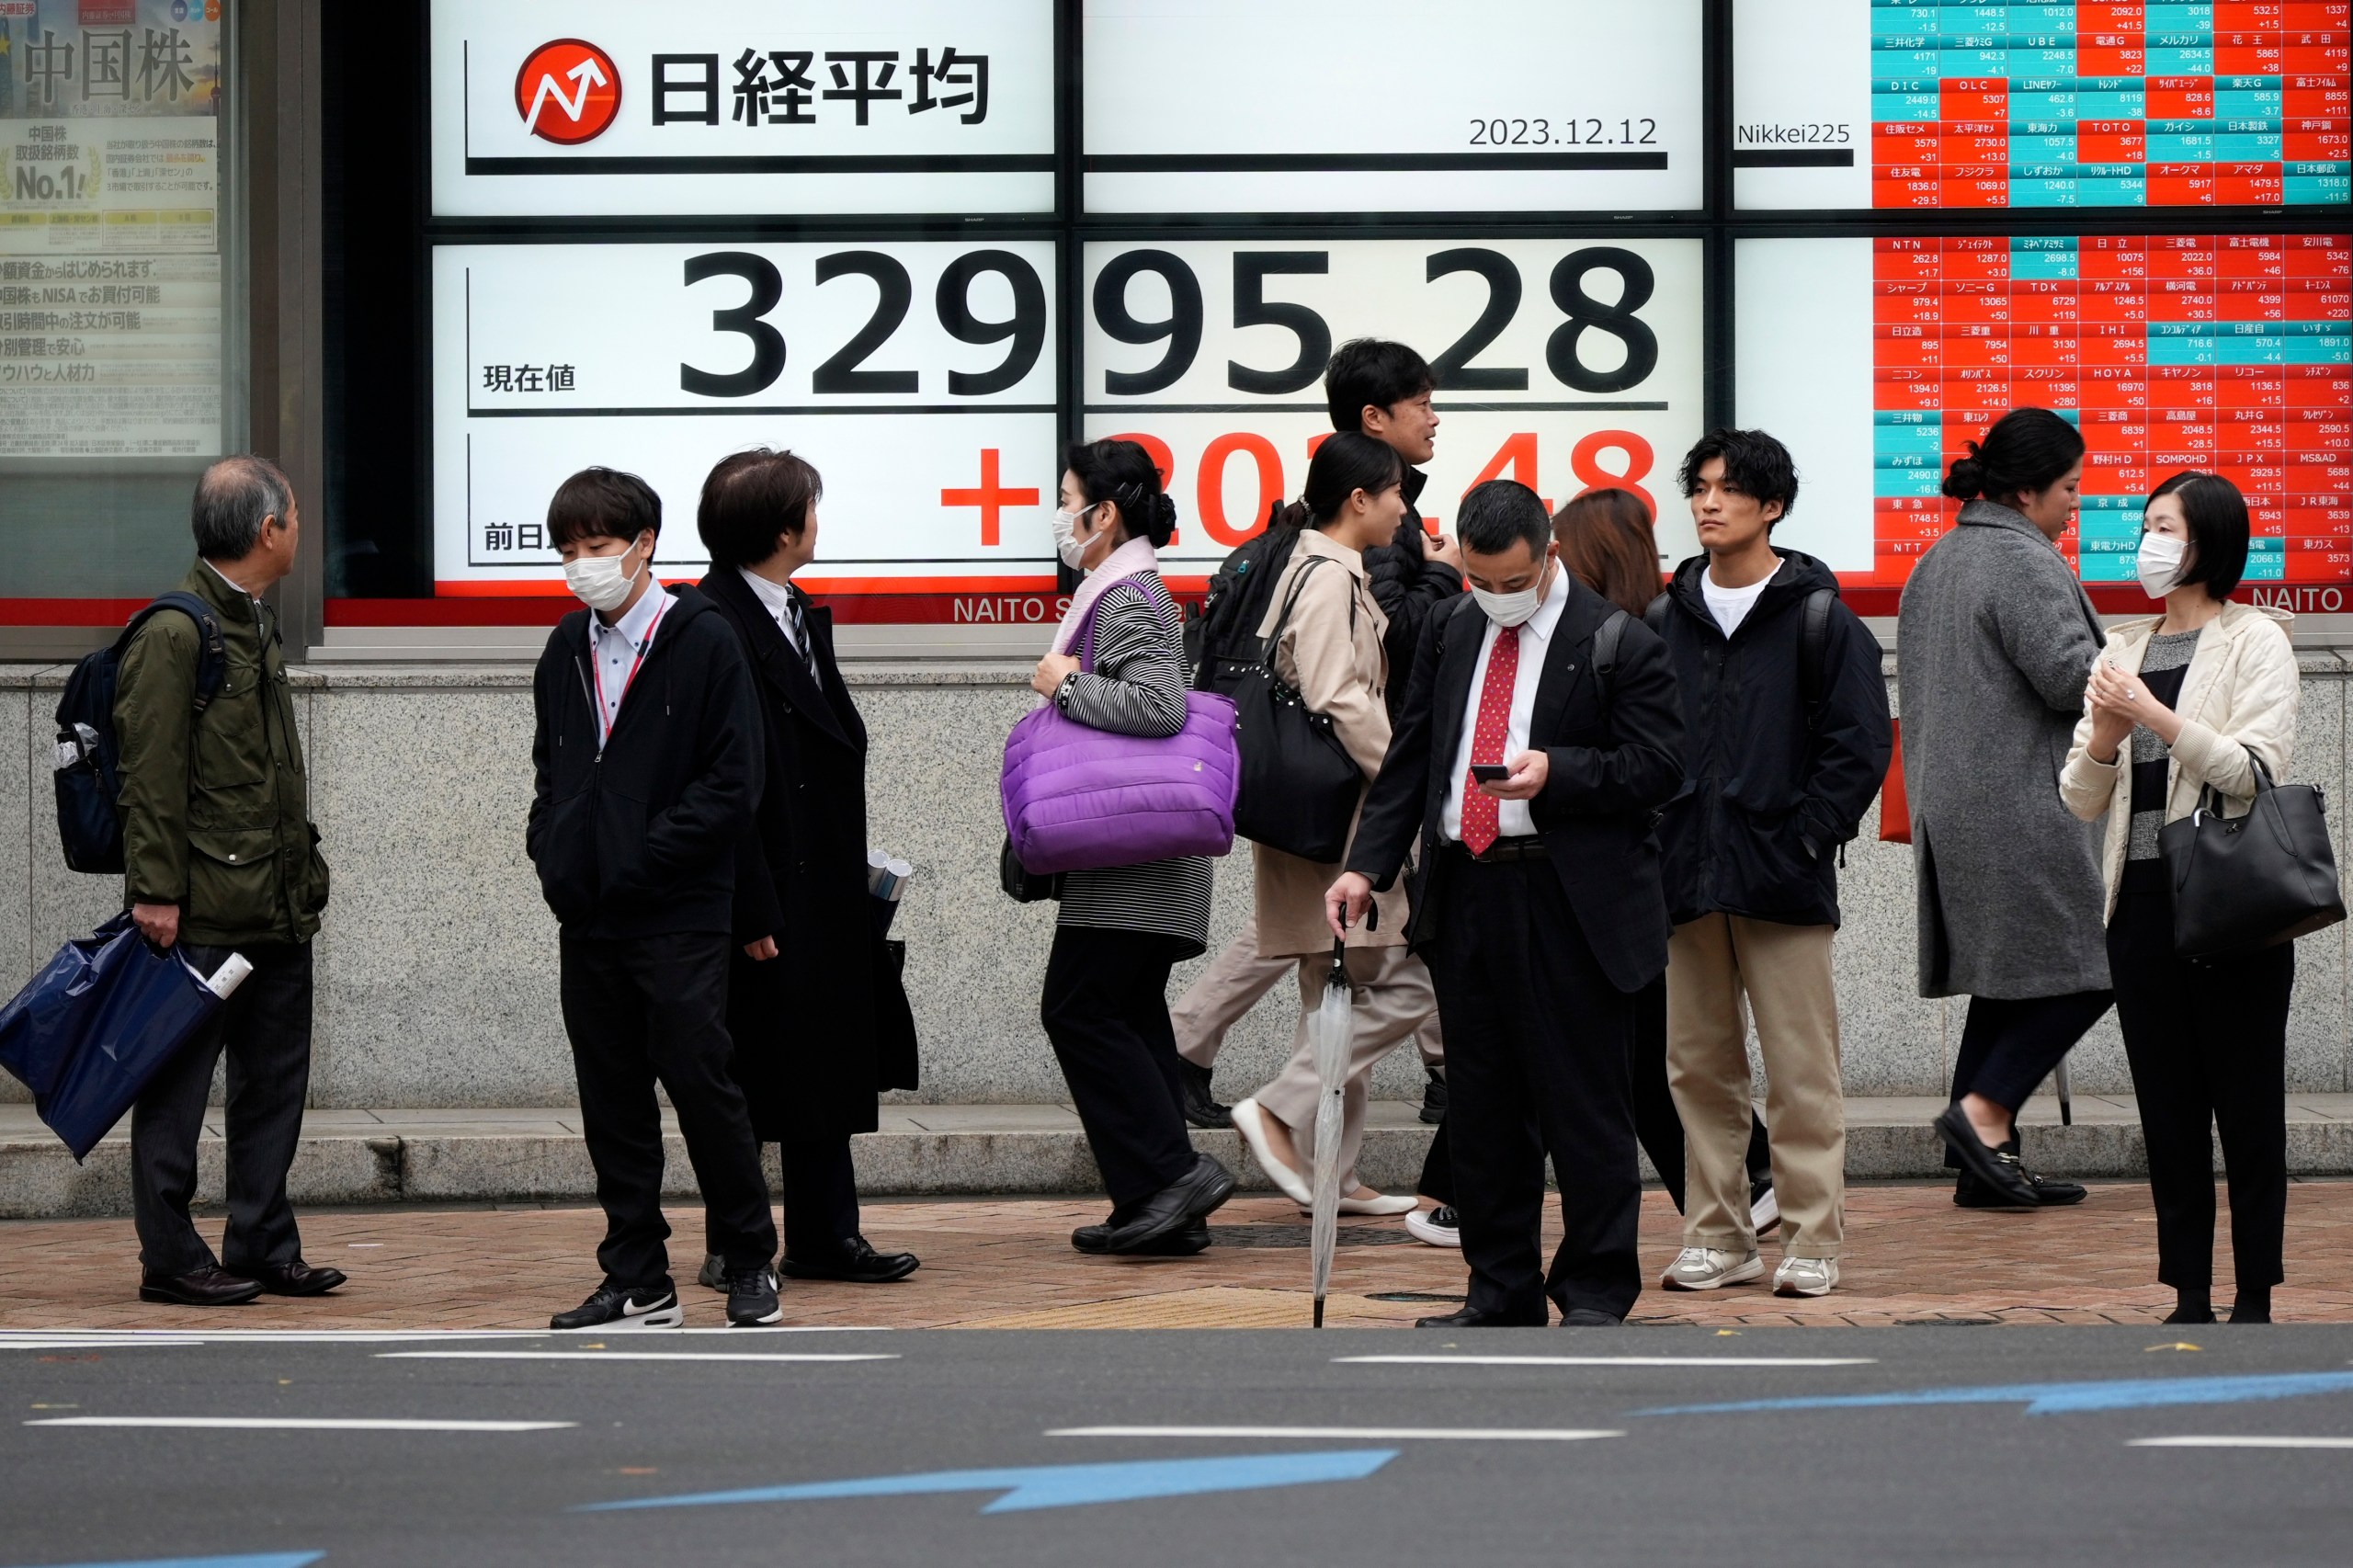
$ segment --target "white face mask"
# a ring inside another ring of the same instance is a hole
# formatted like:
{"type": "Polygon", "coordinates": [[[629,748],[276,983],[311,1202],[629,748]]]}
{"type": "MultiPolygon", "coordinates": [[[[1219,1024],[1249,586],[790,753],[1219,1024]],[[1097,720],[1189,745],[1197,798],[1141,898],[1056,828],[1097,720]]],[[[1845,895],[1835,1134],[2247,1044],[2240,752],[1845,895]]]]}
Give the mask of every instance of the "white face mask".
{"type": "Polygon", "coordinates": [[[1075,512],[1059,508],[1053,516],[1052,527],[1057,556],[1064,565],[1074,571],[1081,570],[1086,543],[1075,537],[1077,519],[1095,508],[1090,506],[1075,512]]]}
{"type": "Polygon", "coordinates": [[[591,609],[610,612],[627,601],[645,566],[642,564],[638,573],[624,574],[623,565],[627,551],[618,556],[584,556],[565,564],[564,571],[569,590],[591,609]]]}
{"type": "Polygon", "coordinates": [[[2140,543],[2137,560],[2138,577],[2145,593],[2152,598],[2163,598],[2177,585],[2183,569],[2186,551],[2185,541],[2170,536],[2145,532],[2140,543]]]}
{"type": "Polygon", "coordinates": [[[1541,605],[1550,583],[1552,564],[1550,561],[1535,585],[1514,593],[1503,594],[1472,587],[1472,593],[1482,609],[1499,628],[1513,629],[1529,620],[1541,605]]]}

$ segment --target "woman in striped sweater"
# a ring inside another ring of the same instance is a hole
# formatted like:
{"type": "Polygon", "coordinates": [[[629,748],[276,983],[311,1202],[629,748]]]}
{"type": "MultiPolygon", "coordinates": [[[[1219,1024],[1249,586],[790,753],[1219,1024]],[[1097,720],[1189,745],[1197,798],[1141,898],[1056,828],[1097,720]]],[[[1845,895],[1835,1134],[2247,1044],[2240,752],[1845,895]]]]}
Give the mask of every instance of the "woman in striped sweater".
{"type": "MultiPolygon", "coordinates": [[[[1173,965],[1205,951],[1211,869],[1207,858],[1189,857],[1066,873],[1041,1003],[1041,1018],[1115,1207],[1106,1223],[1074,1231],[1072,1244],[1082,1252],[1192,1255],[1210,1244],[1205,1216],[1231,1196],[1235,1179],[1217,1160],[1192,1150],[1183,1119],[1181,1077],[1165,993],[1173,965]]],[[[1109,440],[1076,445],[1068,453],[1055,527],[1064,563],[1086,573],[1050,652],[1033,674],[1032,687],[1077,723],[1122,734],[1161,737],[1176,735],[1187,717],[1179,615],[1157,572],[1156,549],[1171,538],[1176,516],[1148,454],[1134,442],[1109,440]],[[1075,643],[1091,616],[1091,658],[1075,643]]]]}

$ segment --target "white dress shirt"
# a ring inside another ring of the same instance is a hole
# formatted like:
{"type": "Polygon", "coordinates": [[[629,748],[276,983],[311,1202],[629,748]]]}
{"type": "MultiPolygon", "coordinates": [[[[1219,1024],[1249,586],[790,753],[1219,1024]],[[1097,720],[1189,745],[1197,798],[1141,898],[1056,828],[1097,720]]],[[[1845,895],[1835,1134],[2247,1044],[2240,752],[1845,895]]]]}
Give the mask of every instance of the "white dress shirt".
{"type": "MultiPolygon", "coordinates": [[[[1552,584],[1538,609],[1519,629],[1520,656],[1510,706],[1506,739],[1501,760],[1506,763],[1529,748],[1533,706],[1551,640],[1568,598],[1568,570],[1556,564],[1552,569],[1552,584]]],[[[1506,631],[1489,619],[1472,675],[1453,767],[1442,810],[1441,833],[1449,842],[1461,841],[1463,793],[1471,765],[1481,699],[1490,662],[1498,635],[1506,631]]],[[[1498,826],[1502,837],[1532,836],[1536,831],[1528,801],[1506,800],[1499,802],[1498,826]]]]}
{"type": "Polygon", "coordinates": [[[797,629],[790,588],[745,568],[738,567],[739,573],[770,615],[797,655],[806,662],[808,651],[803,647],[797,629]]]}
{"type": "Polygon", "coordinates": [[[671,596],[655,580],[614,625],[607,626],[600,616],[592,611],[589,618],[589,644],[594,673],[591,678],[601,706],[597,749],[601,752],[616,720],[633,669],[650,644],[658,619],[671,603],[671,596]]]}

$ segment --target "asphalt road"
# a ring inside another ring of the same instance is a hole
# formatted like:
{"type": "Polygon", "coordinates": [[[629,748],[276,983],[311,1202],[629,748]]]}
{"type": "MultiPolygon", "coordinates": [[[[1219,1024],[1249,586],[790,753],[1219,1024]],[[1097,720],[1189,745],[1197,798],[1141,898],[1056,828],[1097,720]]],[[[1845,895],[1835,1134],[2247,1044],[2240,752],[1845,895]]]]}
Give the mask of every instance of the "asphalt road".
{"type": "Polygon", "coordinates": [[[1738,1559],[1781,1563],[2344,1564],[2353,1519],[2353,1325],[2177,1330],[1934,1326],[1870,1330],[1629,1329],[1420,1333],[644,1332],[592,1336],[230,1337],[0,1335],[0,1568],[222,1557],[245,1568],[667,1563],[981,1564],[1657,1564],[1738,1559]],[[2147,1446],[2175,1438],[2225,1439],[2237,1446],[2147,1446]],[[404,1421],[422,1428],[287,1426],[404,1421]]]}

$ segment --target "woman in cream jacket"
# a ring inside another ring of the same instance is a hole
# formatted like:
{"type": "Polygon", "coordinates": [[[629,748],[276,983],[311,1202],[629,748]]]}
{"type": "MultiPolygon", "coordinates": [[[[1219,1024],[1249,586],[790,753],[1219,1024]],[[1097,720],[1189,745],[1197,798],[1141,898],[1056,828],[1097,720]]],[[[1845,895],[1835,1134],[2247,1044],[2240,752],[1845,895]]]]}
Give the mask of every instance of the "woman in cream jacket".
{"type": "MultiPolygon", "coordinates": [[[[1262,637],[1274,638],[1277,673],[1298,689],[1306,710],[1325,715],[1370,787],[1388,750],[1386,619],[1372,596],[1361,552],[1392,539],[1404,510],[1402,460],[1385,442],[1345,431],[1323,440],[1312,460],[1302,497],[1280,522],[1302,528],[1293,554],[1275,587],[1262,637]]],[[[1341,870],[1257,844],[1253,846],[1258,947],[1261,956],[1298,958],[1302,1010],[1292,1056],[1274,1081],[1232,1108],[1233,1122],[1278,1187],[1303,1206],[1310,1201],[1313,1121],[1320,1090],[1305,1028],[1322,1004],[1331,968],[1332,939],[1324,913],[1324,893],[1341,870]]],[[[1418,1207],[1411,1195],[1387,1195],[1356,1185],[1353,1173],[1364,1127],[1370,1070],[1379,1058],[1434,1019],[1436,1002],[1429,972],[1404,947],[1407,911],[1402,887],[1377,900],[1378,918],[1349,932],[1345,963],[1354,989],[1354,1025],[1339,1162],[1342,1213],[1395,1215],[1418,1207]]]]}
{"type": "Polygon", "coordinates": [[[2138,564],[2143,589],[2165,601],[2165,616],[2118,623],[2094,669],[2060,785],[2066,807],[2087,822],[2108,814],[2104,858],[2110,971],[2146,1142],[2158,1232],[2159,1278],[2178,1294],[2171,1323],[2211,1323],[2214,1203],[2210,1122],[2219,1128],[2228,1173],[2236,1292],[2232,1322],[2269,1322],[2270,1288],[2281,1280],[2285,1200],[2284,1040],[2294,964],[2291,943],[2206,960],[2186,960],[2174,952],[2172,895],[2157,844],[2162,824],[2190,816],[2210,787],[2228,816],[2245,812],[2256,792],[2256,760],[2275,781],[2286,778],[2293,741],[2299,671],[2279,613],[2226,601],[2245,569],[2250,526],[2241,493],[2221,475],[2185,472],[2165,482],[2149,498],[2138,564]]]}

